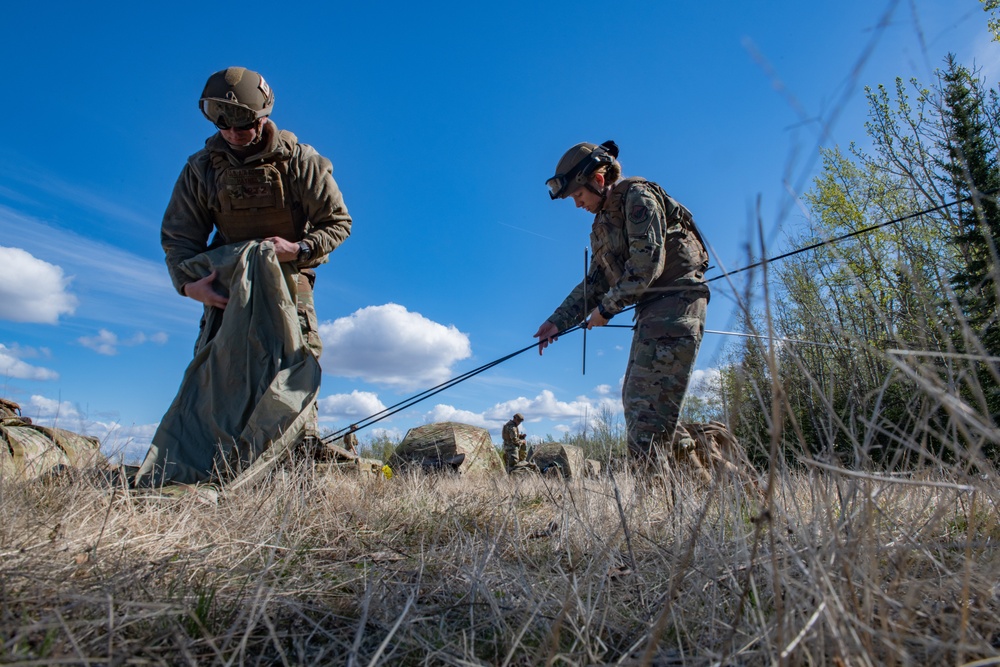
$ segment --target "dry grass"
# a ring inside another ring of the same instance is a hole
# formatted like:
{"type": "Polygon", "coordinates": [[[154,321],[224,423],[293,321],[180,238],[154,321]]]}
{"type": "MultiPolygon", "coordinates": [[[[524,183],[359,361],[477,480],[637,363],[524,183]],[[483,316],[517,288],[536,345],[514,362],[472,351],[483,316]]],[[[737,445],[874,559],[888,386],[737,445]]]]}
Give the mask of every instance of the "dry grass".
{"type": "Polygon", "coordinates": [[[143,499],[75,478],[47,484],[0,482],[0,661],[22,664],[750,664],[952,664],[999,655],[997,480],[957,483],[942,479],[884,479],[820,470],[778,474],[770,507],[732,483],[710,488],[632,478],[629,474],[571,483],[545,478],[398,477],[389,481],[318,475],[305,466],[280,472],[266,484],[221,497],[216,506],[191,497],[171,501],[143,499]]]}

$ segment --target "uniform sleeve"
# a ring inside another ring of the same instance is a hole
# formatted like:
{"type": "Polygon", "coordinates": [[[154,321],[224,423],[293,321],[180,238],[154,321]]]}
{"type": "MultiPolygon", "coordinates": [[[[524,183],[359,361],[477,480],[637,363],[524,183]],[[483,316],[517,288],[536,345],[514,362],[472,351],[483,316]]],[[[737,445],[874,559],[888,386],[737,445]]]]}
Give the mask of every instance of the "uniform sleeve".
{"type": "Polygon", "coordinates": [[[326,256],[340,245],[351,233],[352,221],[339,188],[333,177],[333,167],[331,162],[317,153],[311,146],[300,144],[299,159],[294,162],[295,173],[291,173],[293,186],[298,192],[298,199],[301,203],[308,223],[303,240],[310,245],[313,253],[309,265],[324,262],[326,256]]]}
{"type": "Polygon", "coordinates": [[[552,323],[561,331],[582,321],[597,305],[608,290],[609,286],[603,273],[596,265],[592,265],[587,278],[586,289],[583,282],[577,285],[547,320],[552,323]],[[583,300],[586,291],[586,302],[583,300]]]}
{"type": "Polygon", "coordinates": [[[664,248],[667,235],[686,235],[685,230],[678,224],[670,224],[675,217],[672,211],[664,211],[656,197],[643,184],[636,184],[626,193],[624,213],[627,239],[629,247],[629,257],[625,264],[621,279],[607,291],[602,300],[602,306],[610,314],[617,314],[627,307],[640,301],[648,287],[663,273],[666,260],[664,248]]]}
{"type": "Polygon", "coordinates": [[[203,181],[199,176],[197,168],[190,161],[185,166],[176,183],[161,224],[161,244],[164,250],[166,264],[175,289],[183,295],[183,287],[191,279],[178,268],[181,263],[207,250],[209,238],[214,228],[207,203],[207,192],[203,181]]]}

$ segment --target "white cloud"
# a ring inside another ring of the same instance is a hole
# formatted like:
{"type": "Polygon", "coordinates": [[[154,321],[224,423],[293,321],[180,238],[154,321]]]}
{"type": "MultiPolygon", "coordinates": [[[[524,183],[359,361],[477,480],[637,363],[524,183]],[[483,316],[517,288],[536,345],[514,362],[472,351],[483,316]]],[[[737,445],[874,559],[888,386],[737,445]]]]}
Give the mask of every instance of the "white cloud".
{"type": "Polygon", "coordinates": [[[508,416],[502,421],[498,422],[494,419],[487,419],[483,413],[476,413],[466,410],[459,409],[449,405],[441,404],[437,404],[427,415],[427,423],[441,422],[446,421],[458,422],[495,430],[501,427],[510,417],[508,416]]]}
{"type": "Polygon", "coordinates": [[[25,356],[31,357],[35,356],[33,348],[22,348],[16,345],[11,347],[0,344],[0,377],[33,380],[56,380],[59,376],[57,372],[43,367],[33,366],[23,361],[19,358],[25,356]]]}
{"type": "Polygon", "coordinates": [[[32,395],[27,406],[22,406],[22,414],[35,420],[56,420],[61,421],[78,419],[81,415],[72,402],[51,399],[40,395],[32,395]]]}
{"type": "Polygon", "coordinates": [[[440,383],[453,376],[452,365],[471,356],[471,346],[468,336],[452,325],[446,326],[432,321],[397,304],[391,304],[362,308],[349,316],[321,324],[320,333],[324,344],[323,369],[331,374],[399,388],[406,390],[440,383]]]}
{"type": "Polygon", "coordinates": [[[544,390],[533,399],[522,397],[498,404],[486,412],[489,417],[509,419],[509,415],[518,412],[523,413],[527,422],[538,421],[545,419],[556,421],[565,420],[573,420],[581,422],[585,417],[592,420],[604,408],[616,413],[623,410],[619,399],[606,396],[597,399],[581,396],[573,401],[558,401],[551,390],[544,390]]]}
{"type": "Polygon", "coordinates": [[[609,411],[613,414],[621,414],[623,405],[618,397],[601,396],[596,400],[582,395],[573,401],[558,401],[550,390],[544,390],[534,398],[520,397],[497,404],[480,413],[470,411],[444,404],[435,405],[425,416],[425,422],[454,421],[487,428],[493,436],[498,437],[504,423],[508,421],[514,413],[522,413],[525,417],[526,423],[525,430],[530,432],[530,424],[544,421],[569,421],[571,426],[559,424],[554,427],[557,432],[566,432],[572,430],[580,430],[586,419],[591,425],[601,416],[602,411],[609,411]]]}
{"type": "Polygon", "coordinates": [[[688,388],[688,393],[707,400],[717,400],[721,381],[721,371],[717,367],[704,370],[697,370],[693,371],[688,388]]]}
{"type": "MultiPolygon", "coordinates": [[[[73,276],[73,284],[81,296],[77,316],[99,318],[103,323],[136,328],[153,326],[188,330],[200,315],[201,306],[192,300],[180,297],[172,286],[162,261],[144,258],[100,240],[50,225],[0,204],[0,239],[15,238],[24,251],[53,263],[73,276]]],[[[0,319],[7,300],[5,294],[6,278],[0,278],[0,319]]]]}
{"type": "Polygon", "coordinates": [[[64,276],[63,268],[38,259],[23,249],[0,246],[0,318],[16,322],[56,324],[60,316],[73,314],[78,303],[77,297],[67,291],[71,279],[64,276]]]}
{"type": "Polygon", "coordinates": [[[83,346],[93,350],[99,354],[111,356],[117,354],[118,339],[117,335],[105,329],[101,329],[97,336],[88,337],[84,336],[77,339],[83,346]]]}
{"type": "MultiPolygon", "coordinates": [[[[365,431],[369,438],[374,439],[378,438],[379,439],[384,438],[397,444],[402,441],[404,434],[402,431],[396,428],[389,428],[375,427],[365,431]]],[[[359,440],[364,440],[364,434],[359,436],[359,440]]]]}
{"type": "Polygon", "coordinates": [[[97,336],[84,336],[77,339],[80,344],[101,354],[111,356],[116,355],[120,346],[136,346],[149,342],[162,345],[168,341],[167,333],[161,332],[148,336],[144,333],[138,332],[126,340],[120,340],[118,335],[106,329],[100,329],[97,336]]]}
{"type": "Polygon", "coordinates": [[[595,387],[595,391],[598,395],[605,396],[610,394],[611,390],[611,386],[606,384],[602,384],[595,387]]]}
{"type": "Polygon", "coordinates": [[[358,421],[363,418],[379,413],[386,408],[375,393],[354,390],[349,394],[335,394],[318,400],[317,403],[320,415],[325,421],[330,420],[341,422],[347,422],[358,421]]]}

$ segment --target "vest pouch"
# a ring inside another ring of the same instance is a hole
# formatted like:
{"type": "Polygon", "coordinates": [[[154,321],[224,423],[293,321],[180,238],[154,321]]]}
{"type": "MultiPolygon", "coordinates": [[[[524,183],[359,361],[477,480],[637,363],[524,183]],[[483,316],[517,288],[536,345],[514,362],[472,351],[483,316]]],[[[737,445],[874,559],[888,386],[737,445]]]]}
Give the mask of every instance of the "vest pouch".
{"type": "Polygon", "coordinates": [[[592,226],[591,243],[594,256],[593,260],[602,270],[609,285],[616,285],[624,273],[624,261],[623,256],[628,254],[622,229],[610,224],[597,223],[592,226]]]}
{"type": "Polygon", "coordinates": [[[290,199],[287,195],[281,171],[273,164],[264,164],[254,167],[235,166],[229,165],[219,173],[217,179],[220,210],[216,214],[216,226],[228,243],[256,240],[276,236],[295,241],[299,240],[294,223],[290,199]]]}

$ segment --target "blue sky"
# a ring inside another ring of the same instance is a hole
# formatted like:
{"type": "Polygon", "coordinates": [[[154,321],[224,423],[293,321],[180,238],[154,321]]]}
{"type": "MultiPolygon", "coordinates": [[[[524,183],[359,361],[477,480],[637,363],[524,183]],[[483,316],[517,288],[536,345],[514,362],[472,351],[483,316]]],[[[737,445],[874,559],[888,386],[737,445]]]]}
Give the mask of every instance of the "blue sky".
{"type": "MultiPolygon", "coordinates": [[[[803,218],[794,198],[815,174],[819,146],[865,142],[863,87],[914,76],[927,83],[949,50],[995,82],[997,53],[978,0],[846,1],[841,2],[407,3],[190,3],[16,3],[5,10],[5,141],[0,144],[0,394],[19,402],[29,417],[103,437],[106,449],[142,455],[189,362],[201,307],[171,289],[159,245],[159,221],[181,166],[214,130],[196,108],[207,75],[234,64],[260,71],[277,93],[273,120],[330,158],[354,222],[354,233],[319,272],[315,297],[326,347],[320,405],[324,425],[334,429],[529,344],[535,330],[579,280],[592,216],[549,198],[544,184],[564,150],[580,141],[616,140],[625,173],[655,180],[691,210],[716,254],[713,265],[734,268],[745,264],[758,198],[767,240],[776,248],[803,218]]],[[[485,426],[495,434],[514,411],[524,412],[529,436],[560,435],[604,407],[618,411],[630,333],[609,328],[588,334],[586,375],[581,374],[581,334],[566,336],[542,356],[527,353],[377,425],[397,437],[414,425],[447,418],[485,426]]],[[[710,304],[708,328],[732,329],[734,298],[720,281],[710,304]]],[[[709,335],[697,363],[699,377],[718,367],[727,337],[709,335]]]]}

